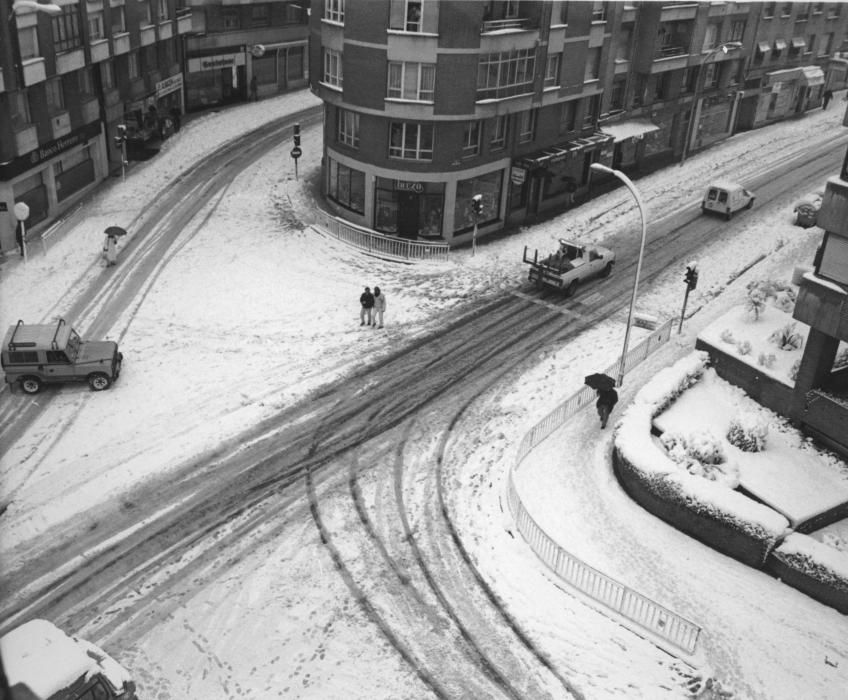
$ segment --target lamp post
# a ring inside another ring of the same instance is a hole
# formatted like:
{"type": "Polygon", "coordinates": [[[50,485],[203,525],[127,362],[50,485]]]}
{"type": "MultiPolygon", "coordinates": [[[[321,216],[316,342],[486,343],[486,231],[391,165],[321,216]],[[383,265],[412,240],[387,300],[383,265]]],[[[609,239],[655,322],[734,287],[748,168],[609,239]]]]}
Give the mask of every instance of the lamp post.
{"type": "Polygon", "coordinates": [[[689,121],[686,130],[686,137],[683,144],[683,148],[681,156],[680,165],[684,163],[688,154],[689,144],[694,138],[696,132],[694,126],[696,112],[702,89],[702,74],[705,66],[713,56],[721,52],[727,54],[732,50],[736,50],[742,48],[741,42],[724,42],[710,51],[699,65],[696,81],[695,90],[689,117],[689,121]]]}
{"type": "Polygon", "coordinates": [[[628,350],[631,327],[645,247],[647,229],[646,224],[646,210],[640,194],[634,184],[623,172],[610,168],[599,163],[592,163],[590,169],[597,172],[602,172],[610,174],[621,180],[634,196],[640,213],[641,221],[641,238],[639,254],[629,309],[626,329],[617,383],[619,387],[623,385],[626,358],[628,350]]]}

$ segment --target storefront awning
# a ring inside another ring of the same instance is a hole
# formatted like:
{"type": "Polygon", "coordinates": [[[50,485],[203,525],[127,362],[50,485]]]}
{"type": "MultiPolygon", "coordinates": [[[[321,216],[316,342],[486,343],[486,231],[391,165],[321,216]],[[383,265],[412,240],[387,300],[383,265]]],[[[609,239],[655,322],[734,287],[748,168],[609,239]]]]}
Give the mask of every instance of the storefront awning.
{"type": "Polygon", "coordinates": [[[770,50],[771,46],[768,41],[762,41],[757,44],[757,46],[759,51],[764,54],[768,52],[770,50]]]}
{"type": "Polygon", "coordinates": [[[777,51],[781,51],[786,49],[787,45],[786,41],[779,38],[774,40],[774,49],[777,51]]]}
{"type": "Polygon", "coordinates": [[[634,137],[640,137],[648,133],[659,130],[659,127],[648,120],[644,119],[637,119],[611,124],[606,124],[601,126],[602,132],[613,137],[614,142],[621,142],[634,137]]]}
{"type": "Polygon", "coordinates": [[[791,41],[792,49],[801,49],[805,48],[806,44],[805,40],[800,37],[794,37],[791,41]]]}
{"type": "Polygon", "coordinates": [[[613,137],[605,133],[595,132],[593,135],[572,140],[546,148],[536,153],[517,159],[515,164],[529,169],[540,167],[558,162],[566,158],[597,147],[612,143],[613,137]]]}
{"type": "Polygon", "coordinates": [[[801,82],[809,86],[823,85],[825,81],[824,71],[819,66],[804,66],[799,69],[800,71],[801,82]]]}

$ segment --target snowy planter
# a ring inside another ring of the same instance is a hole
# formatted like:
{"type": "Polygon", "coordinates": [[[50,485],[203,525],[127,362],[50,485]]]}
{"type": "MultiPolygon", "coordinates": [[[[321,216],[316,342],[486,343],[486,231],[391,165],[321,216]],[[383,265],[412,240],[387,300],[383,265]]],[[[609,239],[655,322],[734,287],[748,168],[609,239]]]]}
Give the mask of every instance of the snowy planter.
{"type": "Polygon", "coordinates": [[[843,614],[848,614],[848,555],[807,535],[792,533],[773,552],[767,561],[767,569],[784,582],[811,597],[836,609],[843,614]]]}
{"type": "Polygon", "coordinates": [[[777,542],[787,531],[790,522],[783,516],[720,483],[687,473],[672,460],[652,436],[652,420],[684,391],[698,381],[708,361],[707,353],[695,352],[659,373],[641,389],[621,420],[615,437],[614,462],[619,478],[630,496],[653,514],[714,548],[751,566],[762,567],[777,542]]]}

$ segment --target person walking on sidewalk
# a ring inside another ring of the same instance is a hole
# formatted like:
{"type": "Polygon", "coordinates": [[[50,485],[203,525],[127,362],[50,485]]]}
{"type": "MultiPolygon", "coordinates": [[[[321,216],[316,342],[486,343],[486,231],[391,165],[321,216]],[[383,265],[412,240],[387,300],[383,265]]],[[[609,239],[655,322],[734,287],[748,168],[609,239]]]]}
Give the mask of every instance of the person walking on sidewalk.
{"type": "Polygon", "coordinates": [[[384,294],[382,294],[379,287],[375,286],[374,291],[374,311],[373,326],[375,327],[383,328],[383,318],[386,307],[386,298],[384,294]]]}
{"type": "Polygon", "coordinates": [[[117,238],[112,235],[107,235],[103,247],[103,257],[106,263],[106,267],[115,266],[117,259],[117,238]]]}
{"type": "Polygon", "coordinates": [[[360,297],[360,303],[361,307],[360,314],[361,326],[366,324],[370,326],[372,325],[372,310],[374,306],[374,297],[369,287],[365,287],[364,291],[360,297]]]}
{"type": "Polygon", "coordinates": [[[606,427],[610,414],[618,400],[618,395],[614,388],[605,388],[597,390],[598,398],[596,404],[597,411],[600,418],[602,429],[606,427]]]}

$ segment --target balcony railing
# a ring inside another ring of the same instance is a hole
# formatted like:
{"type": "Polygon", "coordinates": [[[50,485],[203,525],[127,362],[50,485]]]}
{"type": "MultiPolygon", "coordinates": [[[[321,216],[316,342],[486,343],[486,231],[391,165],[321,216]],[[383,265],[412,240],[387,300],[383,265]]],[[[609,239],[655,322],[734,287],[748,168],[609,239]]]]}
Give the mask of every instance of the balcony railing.
{"type": "Polygon", "coordinates": [[[665,46],[658,49],[655,54],[655,59],[669,58],[671,57],[684,55],[688,53],[687,47],[679,46],[665,46]]]}
{"type": "Polygon", "coordinates": [[[489,20],[483,22],[481,29],[481,33],[489,33],[504,30],[524,30],[530,28],[529,18],[510,18],[509,19],[489,20]]]}

